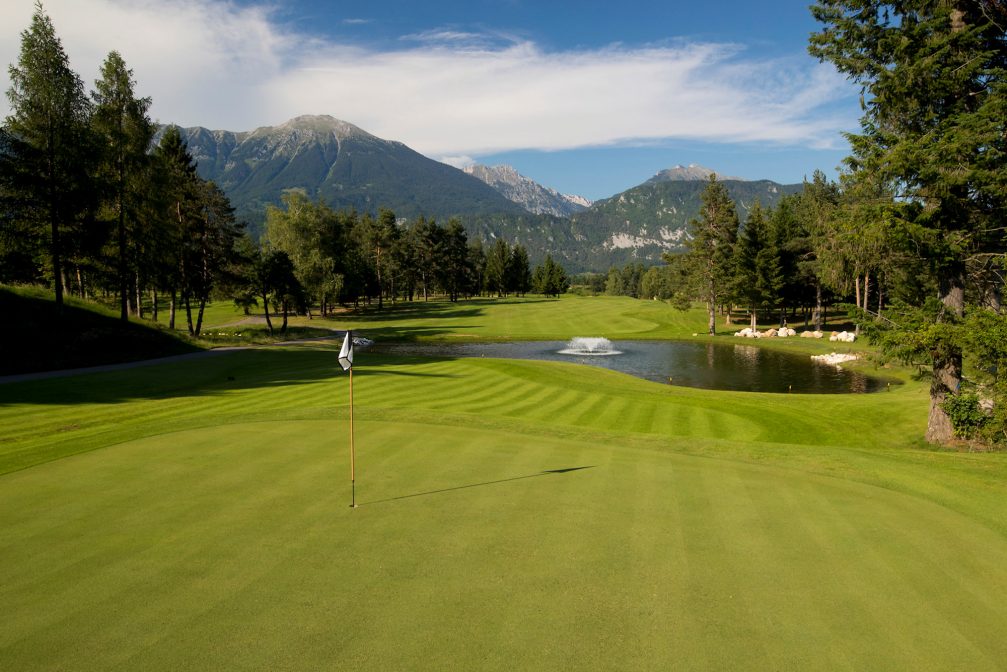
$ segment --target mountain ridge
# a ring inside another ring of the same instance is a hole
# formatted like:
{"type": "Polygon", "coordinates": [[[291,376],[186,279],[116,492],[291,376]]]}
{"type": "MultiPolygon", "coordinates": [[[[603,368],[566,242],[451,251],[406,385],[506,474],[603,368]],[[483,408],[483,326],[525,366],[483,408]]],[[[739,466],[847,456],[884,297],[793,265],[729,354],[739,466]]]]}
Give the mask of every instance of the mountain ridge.
{"type": "Polygon", "coordinates": [[[554,189],[546,187],[519,173],[514,167],[507,165],[488,166],[480,164],[474,164],[463,168],[464,172],[479,179],[499,192],[507,198],[534,214],[547,214],[565,217],[589,208],[592,201],[580,196],[562,194],[554,189]]]}
{"type": "MultiPolygon", "coordinates": [[[[498,238],[525,245],[535,263],[549,253],[571,271],[603,270],[630,262],[661,263],[663,253],[684,249],[690,220],[696,217],[711,169],[695,165],[666,168],[639,185],[577,210],[576,197],[564,196],[521,175],[513,167],[485,167],[487,181],[446,164],[424,157],[401,142],[384,140],[348,122],[326,115],[302,115],[277,125],[238,132],[193,127],[180,129],[202,177],[214,180],[230,198],[239,216],[249,222],[253,234],[261,231],[267,205],[279,203],[284,191],[297,188],[335,208],[374,213],[379,208],[390,208],[399,218],[413,219],[421,215],[442,221],[458,215],[470,236],[489,243],[498,238]],[[561,216],[548,209],[556,204],[576,210],[561,216]]],[[[754,199],[771,208],[785,195],[801,190],[801,185],[781,185],[768,180],[743,181],[721,178],[743,218],[754,199]]]]}
{"type": "Polygon", "coordinates": [[[202,178],[214,180],[231,198],[240,215],[261,222],[267,205],[278,203],[287,189],[302,189],[312,198],[321,198],[332,207],[372,211],[384,206],[404,217],[444,217],[506,213],[518,215],[527,212],[481,181],[453,167],[421,155],[400,142],[383,140],[354,125],[327,115],[301,115],[276,126],[266,126],[244,132],[214,130],[198,127],[180,128],[202,178]]]}

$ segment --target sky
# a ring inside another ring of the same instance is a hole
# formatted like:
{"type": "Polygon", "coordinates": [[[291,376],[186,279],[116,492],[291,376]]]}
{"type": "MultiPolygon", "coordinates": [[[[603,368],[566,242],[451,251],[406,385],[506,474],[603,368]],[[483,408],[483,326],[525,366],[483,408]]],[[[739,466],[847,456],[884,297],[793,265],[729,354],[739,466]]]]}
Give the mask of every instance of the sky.
{"type": "MultiPolygon", "coordinates": [[[[236,131],[276,125],[301,114],[329,114],[385,139],[400,141],[429,157],[460,167],[470,163],[509,164],[526,176],[562,192],[598,200],[639,184],[663,168],[696,163],[725,175],[795,184],[820,169],[833,178],[849,147],[842,133],[858,130],[859,90],[833,69],[807,54],[807,37],[818,28],[808,10],[809,0],[644,1],[640,0],[373,0],[369,2],[220,0],[42,0],[74,68],[90,91],[108,51],[118,50],[134,73],[137,94],[152,98],[150,116],[158,122],[236,131]]],[[[0,62],[16,64],[22,32],[30,23],[35,0],[5,0],[0,5],[0,62]]],[[[0,117],[11,113],[6,96],[0,102],[0,117]]],[[[11,85],[6,67],[0,75],[3,91],[11,85]]]]}

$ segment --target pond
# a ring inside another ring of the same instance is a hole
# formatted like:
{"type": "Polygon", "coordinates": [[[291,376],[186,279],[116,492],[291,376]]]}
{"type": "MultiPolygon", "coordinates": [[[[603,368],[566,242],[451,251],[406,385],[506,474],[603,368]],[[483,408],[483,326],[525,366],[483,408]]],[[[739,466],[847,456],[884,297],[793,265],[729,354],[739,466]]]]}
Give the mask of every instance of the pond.
{"type": "Polygon", "coordinates": [[[531,342],[447,344],[443,343],[375,344],[370,349],[375,352],[436,357],[486,357],[569,362],[606,368],[656,382],[708,389],[761,392],[831,394],[872,392],[885,389],[890,381],[865,375],[860,372],[812,361],[810,356],[787,353],[741,344],[712,344],[670,341],[615,341],[608,351],[585,353],[570,350],[568,341],[536,341],[531,342]]]}

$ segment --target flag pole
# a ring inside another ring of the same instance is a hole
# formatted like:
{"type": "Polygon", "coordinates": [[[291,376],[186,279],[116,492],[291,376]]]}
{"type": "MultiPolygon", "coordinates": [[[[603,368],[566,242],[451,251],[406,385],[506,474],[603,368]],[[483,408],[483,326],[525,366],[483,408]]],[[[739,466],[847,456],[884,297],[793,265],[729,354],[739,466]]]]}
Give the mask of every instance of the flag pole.
{"type": "Polygon", "coordinates": [[[355,461],[354,438],[353,415],[353,372],[352,367],[349,370],[349,397],[350,405],[349,409],[350,431],[350,465],[351,487],[351,508],[356,508],[355,499],[355,461]]]}
{"type": "Polygon", "coordinates": [[[339,364],[343,370],[349,372],[349,400],[350,456],[351,500],[351,508],[356,508],[355,497],[355,460],[353,414],[353,339],[351,330],[347,330],[345,334],[343,344],[338,357],[339,364]]]}

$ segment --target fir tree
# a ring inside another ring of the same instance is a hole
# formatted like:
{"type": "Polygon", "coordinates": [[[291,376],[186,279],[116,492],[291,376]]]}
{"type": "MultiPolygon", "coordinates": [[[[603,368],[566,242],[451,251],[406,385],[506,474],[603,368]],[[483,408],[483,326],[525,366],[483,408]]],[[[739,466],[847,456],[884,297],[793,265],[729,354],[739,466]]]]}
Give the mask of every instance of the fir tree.
{"type": "Polygon", "coordinates": [[[892,189],[904,215],[917,229],[916,243],[925,250],[921,258],[938,285],[938,301],[926,320],[908,329],[901,340],[915,342],[917,354],[929,356],[933,375],[927,439],[939,443],[953,438],[953,428],[944,401],[959,390],[962,380],[963,344],[954,325],[964,319],[973,261],[1002,255],[1004,214],[1007,209],[1007,135],[1003,132],[1007,113],[1007,4],[997,0],[971,0],[882,2],[878,0],[819,0],[811,9],[824,28],[811,37],[810,52],[821,60],[827,60],[861,86],[864,112],[860,133],[849,136],[853,152],[847,162],[849,170],[892,189]]]}
{"type": "Polygon", "coordinates": [[[81,78],[71,69],[68,58],[41,3],[37,3],[29,28],[21,33],[21,46],[18,62],[9,69],[11,86],[7,93],[12,113],[6,120],[5,128],[10,140],[10,152],[5,161],[5,170],[15,173],[10,182],[17,193],[15,218],[28,223],[31,230],[47,242],[57,310],[62,312],[65,278],[63,233],[79,226],[86,212],[94,206],[88,168],[93,154],[89,125],[91,109],[81,78]]]}

